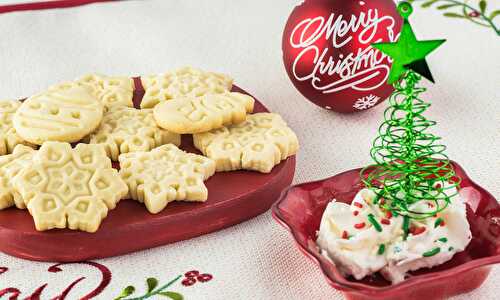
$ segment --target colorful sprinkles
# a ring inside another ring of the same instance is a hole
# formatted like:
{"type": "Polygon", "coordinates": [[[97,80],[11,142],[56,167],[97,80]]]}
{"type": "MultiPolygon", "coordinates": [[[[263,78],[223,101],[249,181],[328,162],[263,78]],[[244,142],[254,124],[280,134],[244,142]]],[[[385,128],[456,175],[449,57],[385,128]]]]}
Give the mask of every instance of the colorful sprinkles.
{"type": "Polygon", "coordinates": [[[444,226],[444,220],[442,218],[438,218],[438,220],[437,218],[434,224],[434,228],[438,227],[439,226],[444,226]]]}
{"type": "Polygon", "coordinates": [[[363,209],[363,205],[362,204],[358,202],[354,202],[353,205],[361,209],[362,207],[363,209]]]}
{"type": "Polygon", "coordinates": [[[424,232],[425,232],[426,228],[425,227],[421,227],[414,226],[410,227],[409,232],[413,235],[418,235],[424,232]]]}
{"type": "Polygon", "coordinates": [[[390,225],[391,223],[389,219],[383,218],[382,218],[380,222],[382,224],[386,225],[390,225]]]}
{"type": "Polygon", "coordinates": [[[373,214],[369,214],[367,217],[369,222],[373,225],[376,230],[376,231],[381,232],[383,231],[382,227],[375,218],[373,214]]]}
{"type": "Polygon", "coordinates": [[[439,253],[441,249],[438,247],[437,247],[433,249],[423,253],[422,256],[425,257],[430,257],[435,255],[439,253]]]}
{"type": "Polygon", "coordinates": [[[403,219],[403,232],[404,232],[403,236],[403,240],[407,240],[408,232],[409,232],[410,218],[408,216],[404,216],[403,219]]]}
{"type": "Polygon", "coordinates": [[[385,251],[385,244],[380,244],[377,252],[378,255],[382,255],[385,251]]]}
{"type": "Polygon", "coordinates": [[[364,223],[366,222],[360,222],[362,223],[358,223],[353,226],[357,229],[360,229],[364,228],[366,224],[364,223]]]}

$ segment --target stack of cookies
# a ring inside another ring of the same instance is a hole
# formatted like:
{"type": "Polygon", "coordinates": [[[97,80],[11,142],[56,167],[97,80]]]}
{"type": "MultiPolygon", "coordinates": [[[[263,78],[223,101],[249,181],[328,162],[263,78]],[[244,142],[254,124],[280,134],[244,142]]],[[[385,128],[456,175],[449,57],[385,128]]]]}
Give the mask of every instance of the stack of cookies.
{"type": "Polygon", "coordinates": [[[74,81],[58,84],[21,102],[14,100],[0,100],[0,210],[13,206],[28,210],[33,217],[36,229],[41,231],[59,228],[96,232],[102,221],[121,199],[130,198],[145,204],[149,213],[160,213],[171,201],[206,201],[209,194],[204,182],[216,172],[247,170],[268,173],[283,160],[297,152],[298,146],[297,137],[279,115],[270,113],[253,113],[254,99],[246,94],[232,92],[232,79],[223,75],[187,67],[167,73],[140,78],[145,91],[139,110],[133,106],[134,82],[131,78],[88,75],[74,81]],[[182,134],[192,134],[195,147],[204,155],[191,154],[179,149],[182,134]],[[112,160],[120,163],[120,171],[112,168],[112,160]]]}

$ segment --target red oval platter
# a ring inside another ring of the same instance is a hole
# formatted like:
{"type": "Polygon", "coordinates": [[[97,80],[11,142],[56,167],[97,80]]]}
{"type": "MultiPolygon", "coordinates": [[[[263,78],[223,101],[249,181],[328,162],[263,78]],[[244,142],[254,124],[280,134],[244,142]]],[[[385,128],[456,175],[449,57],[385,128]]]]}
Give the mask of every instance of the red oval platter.
{"type": "MultiPolygon", "coordinates": [[[[0,212],[0,251],[10,255],[30,260],[45,261],[71,262],[115,256],[191,238],[225,228],[256,216],[268,210],[279,196],[282,190],[288,187],[292,182],[295,170],[295,157],[291,157],[277,165],[269,174],[245,171],[217,173],[206,181],[209,194],[208,200],[203,203],[192,203],[176,202],[170,203],[164,211],[155,215],[149,213],[141,203],[131,200],[122,200],[114,210],[110,211],[97,232],[93,234],[65,229],[40,232],[35,230],[32,219],[27,211],[11,208],[0,212]]],[[[136,88],[134,94],[134,103],[137,108],[144,93],[139,78],[134,78],[136,88]]],[[[199,153],[193,145],[191,136],[183,136],[181,148],[190,152],[199,153]]],[[[264,112],[269,111],[256,99],[254,112],[264,112]]],[[[241,89],[234,86],[233,91],[247,93],[241,89]]]]}
{"type": "Polygon", "coordinates": [[[467,205],[467,216],[473,237],[471,242],[463,252],[457,254],[449,261],[439,266],[429,269],[422,269],[412,273],[408,279],[398,284],[392,285],[377,274],[359,281],[351,277],[345,278],[330,260],[321,255],[317,246],[316,241],[322,215],[328,203],[334,199],[346,203],[351,203],[356,193],[363,187],[359,175],[360,169],[351,170],[320,181],[305,183],[291,187],[284,192],[279,200],[273,205],[273,215],[278,222],[291,232],[299,249],[319,266],[330,285],[343,292],[347,299],[365,300],[372,299],[395,300],[425,300],[443,299],[473,290],[482,284],[490,272],[491,264],[500,263],[500,205],[492,195],[471,180],[457,162],[453,162],[454,169],[461,178],[460,192],[467,205]]]}

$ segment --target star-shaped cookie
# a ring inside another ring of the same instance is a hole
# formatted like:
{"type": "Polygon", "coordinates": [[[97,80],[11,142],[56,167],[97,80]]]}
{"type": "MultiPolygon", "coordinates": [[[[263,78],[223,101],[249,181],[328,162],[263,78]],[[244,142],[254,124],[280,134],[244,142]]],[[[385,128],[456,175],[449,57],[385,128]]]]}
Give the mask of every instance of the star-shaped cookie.
{"type": "Polygon", "coordinates": [[[148,211],[155,214],[160,212],[166,207],[168,203],[175,200],[204,202],[208,197],[208,191],[203,182],[215,173],[215,163],[210,159],[203,156],[185,152],[181,150],[172,144],[167,144],[154,149],[148,152],[138,152],[123,154],[119,156],[120,166],[120,175],[129,187],[129,196],[133,199],[145,204],[148,211]]]}
{"type": "Polygon", "coordinates": [[[242,123],[225,127],[207,132],[193,135],[195,146],[204,154],[215,161],[217,165],[217,171],[230,171],[242,169],[260,171],[258,172],[267,173],[271,172],[272,168],[288,157],[296,154],[299,146],[296,135],[279,115],[271,113],[257,113],[255,114],[247,115],[246,121],[242,123]]]}
{"type": "Polygon", "coordinates": [[[111,109],[104,114],[100,127],[87,138],[91,144],[103,144],[108,155],[113,161],[117,161],[119,154],[141,151],[148,151],[159,146],[170,143],[180,146],[181,140],[180,135],[158,127],[154,119],[152,109],[138,109],[126,107],[116,107],[111,109]]]}

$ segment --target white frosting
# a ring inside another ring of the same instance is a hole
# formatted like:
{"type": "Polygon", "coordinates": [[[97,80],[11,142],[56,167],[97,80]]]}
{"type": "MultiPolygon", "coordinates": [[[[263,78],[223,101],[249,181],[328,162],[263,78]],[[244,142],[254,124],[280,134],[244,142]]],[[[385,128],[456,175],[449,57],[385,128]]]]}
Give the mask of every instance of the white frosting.
{"type": "MultiPolygon", "coordinates": [[[[467,220],[465,206],[460,197],[453,197],[448,207],[437,216],[444,220],[444,226],[434,226],[437,218],[432,217],[419,221],[411,219],[411,227],[426,231],[410,233],[404,241],[403,217],[399,216],[388,217],[385,212],[380,209],[379,205],[371,203],[375,197],[375,193],[368,189],[363,189],[355,197],[351,205],[334,201],[329,203],[322,217],[317,243],[321,249],[323,254],[331,259],[344,274],[350,275],[359,280],[366,276],[379,271],[388,280],[394,283],[404,280],[407,272],[426,267],[430,268],[443,263],[451,259],[455,253],[463,251],[471,239],[471,234],[467,220]],[[367,218],[371,213],[382,229],[380,233],[367,218]],[[422,254],[440,248],[439,253],[427,257],[422,254]],[[382,253],[378,253],[382,244],[386,247],[382,253]]],[[[411,210],[426,210],[420,205],[428,205],[427,201],[420,201],[411,210]]]]}

